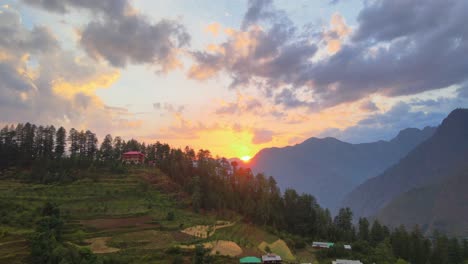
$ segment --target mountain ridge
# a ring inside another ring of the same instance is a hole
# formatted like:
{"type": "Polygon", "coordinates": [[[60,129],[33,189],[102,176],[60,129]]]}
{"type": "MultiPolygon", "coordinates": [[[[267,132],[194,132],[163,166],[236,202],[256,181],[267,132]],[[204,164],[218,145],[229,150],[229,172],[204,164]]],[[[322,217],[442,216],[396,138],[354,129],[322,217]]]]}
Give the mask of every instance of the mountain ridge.
{"type": "Polygon", "coordinates": [[[468,160],[468,139],[466,136],[468,132],[468,109],[456,109],[445,118],[432,137],[422,143],[411,151],[399,162],[386,170],[378,176],[368,180],[356,188],[344,198],[342,206],[350,207],[357,217],[364,216],[371,216],[375,214],[393,200],[404,193],[413,189],[443,182],[448,176],[453,174],[457,170],[468,160]]]}
{"type": "Polygon", "coordinates": [[[294,188],[301,192],[309,193],[315,196],[320,203],[329,208],[335,210],[341,201],[341,198],[353,188],[365,180],[378,174],[391,165],[395,163],[414,147],[431,136],[435,129],[434,127],[426,127],[422,129],[407,129],[400,131],[396,137],[388,141],[381,140],[375,142],[354,144],[345,142],[332,137],[320,138],[312,137],[298,144],[281,148],[275,147],[262,149],[245,165],[250,167],[255,173],[261,172],[274,176],[282,190],[289,188],[294,188]]]}

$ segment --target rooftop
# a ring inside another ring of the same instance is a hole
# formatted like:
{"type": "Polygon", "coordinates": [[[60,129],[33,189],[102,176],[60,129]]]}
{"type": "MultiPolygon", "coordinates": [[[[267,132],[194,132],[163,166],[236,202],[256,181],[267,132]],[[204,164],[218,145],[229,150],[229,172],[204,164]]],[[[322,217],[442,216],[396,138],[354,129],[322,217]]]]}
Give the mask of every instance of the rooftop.
{"type": "Polygon", "coordinates": [[[266,254],[268,255],[263,255],[262,257],[262,261],[281,261],[281,257],[277,255],[273,254],[266,254]]]}
{"type": "Polygon", "coordinates": [[[244,264],[250,263],[248,264],[253,263],[260,263],[262,262],[260,258],[255,257],[251,256],[248,256],[240,259],[240,263],[246,263],[244,264]]]}

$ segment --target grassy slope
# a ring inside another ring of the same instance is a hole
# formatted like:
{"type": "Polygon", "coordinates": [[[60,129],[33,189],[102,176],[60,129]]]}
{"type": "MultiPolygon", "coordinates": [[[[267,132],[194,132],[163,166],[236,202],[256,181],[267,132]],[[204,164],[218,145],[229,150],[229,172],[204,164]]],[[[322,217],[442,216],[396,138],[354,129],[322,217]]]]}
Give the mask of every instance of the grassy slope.
{"type": "MultiPolygon", "coordinates": [[[[189,208],[189,201],[176,185],[168,182],[167,177],[157,170],[153,169],[132,169],[127,175],[113,175],[108,172],[101,172],[95,181],[87,179],[64,185],[44,185],[23,183],[12,180],[0,180],[0,200],[8,202],[9,208],[2,211],[0,226],[0,263],[20,263],[27,255],[29,251],[26,238],[34,229],[22,227],[17,222],[34,223],[41,207],[47,201],[52,201],[58,204],[66,218],[65,239],[78,245],[87,246],[86,240],[109,236],[108,245],[122,250],[113,254],[130,263],[170,263],[172,256],[165,253],[165,250],[175,245],[195,243],[216,240],[229,240],[238,243],[243,249],[245,254],[260,254],[257,246],[263,241],[271,243],[277,240],[278,238],[254,226],[240,223],[233,226],[217,230],[213,236],[204,240],[185,235],[179,230],[196,225],[213,225],[218,219],[214,214],[195,214],[189,208]],[[167,212],[173,212],[176,217],[173,221],[166,220],[167,212]]],[[[236,259],[222,259],[223,263],[237,263],[236,259]]],[[[231,216],[232,219],[223,218],[222,220],[239,220],[237,216],[231,216]]],[[[190,253],[185,253],[187,261],[190,257],[190,253]]]]}

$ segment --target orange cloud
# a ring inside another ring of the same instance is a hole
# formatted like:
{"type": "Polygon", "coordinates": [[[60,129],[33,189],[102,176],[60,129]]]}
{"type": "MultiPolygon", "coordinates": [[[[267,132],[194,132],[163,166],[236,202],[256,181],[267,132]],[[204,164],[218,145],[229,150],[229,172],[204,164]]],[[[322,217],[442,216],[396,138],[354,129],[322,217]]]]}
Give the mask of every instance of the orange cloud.
{"type": "Polygon", "coordinates": [[[345,38],[351,33],[351,29],[346,23],[343,17],[339,13],[334,13],[330,21],[330,29],[325,32],[325,39],[327,43],[327,49],[330,54],[334,54],[340,50],[344,38],[345,38]]]}
{"type": "Polygon", "coordinates": [[[221,30],[221,25],[219,23],[215,22],[210,24],[205,27],[205,31],[210,33],[214,35],[212,36],[218,36],[221,30]]]}
{"type": "Polygon", "coordinates": [[[215,76],[219,71],[220,70],[216,67],[212,67],[208,65],[195,65],[191,66],[188,72],[188,77],[193,79],[202,81],[205,80],[209,79],[215,76]]]}
{"type": "Polygon", "coordinates": [[[68,81],[62,78],[58,79],[53,82],[53,91],[57,94],[66,98],[70,98],[79,93],[82,93],[90,95],[93,94],[96,89],[103,88],[108,88],[120,77],[120,73],[117,71],[112,71],[112,72],[100,74],[95,76],[93,76],[86,80],[72,81],[68,81]]]}

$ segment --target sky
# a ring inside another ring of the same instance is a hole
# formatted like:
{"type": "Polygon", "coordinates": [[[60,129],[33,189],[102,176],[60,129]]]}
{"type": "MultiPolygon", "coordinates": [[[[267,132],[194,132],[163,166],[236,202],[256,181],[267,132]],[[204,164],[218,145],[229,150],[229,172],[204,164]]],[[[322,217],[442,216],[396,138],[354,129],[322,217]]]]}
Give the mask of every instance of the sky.
{"type": "Polygon", "coordinates": [[[150,143],[161,141],[175,146],[209,149],[213,155],[232,157],[252,156],[262,148],[295,145],[311,137],[335,137],[346,142],[357,143],[392,139],[402,128],[436,126],[453,109],[468,105],[468,17],[464,13],[468,8],[468,2],[463,0],[384,0],[380,1],[366,0],[222,0],[216,1],[196,0],[0,0],[0,125],[24,122],[91,130],[101,137],[109,133],[127,139],[133,138],[150,143]]]}

